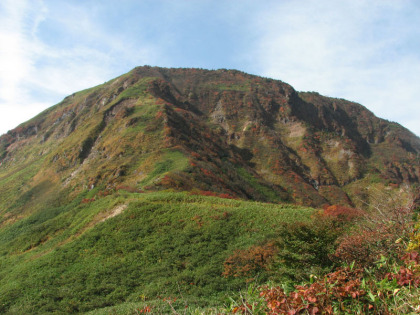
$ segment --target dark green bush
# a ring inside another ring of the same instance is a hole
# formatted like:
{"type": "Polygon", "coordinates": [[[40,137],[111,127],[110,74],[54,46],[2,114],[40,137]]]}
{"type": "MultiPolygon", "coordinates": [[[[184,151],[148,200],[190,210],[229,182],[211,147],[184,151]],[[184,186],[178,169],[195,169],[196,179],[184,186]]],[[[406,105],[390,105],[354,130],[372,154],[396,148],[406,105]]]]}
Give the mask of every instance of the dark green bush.
{"type": "Polygon", "coordinates": [[[308,223],[304,222],[286,223],[281,226],[277,241],[278,251],[274,264],[274,273],[273,277],[278,280],[297,282],[307,280],[311,274],[320,274],[331,270],[335,263],[330,258],[330,254],[334,253],[336,247],[335,242],[341,233],[341,229],[337,227],[334,221],[317,215],[315,219],[308,223]]]}

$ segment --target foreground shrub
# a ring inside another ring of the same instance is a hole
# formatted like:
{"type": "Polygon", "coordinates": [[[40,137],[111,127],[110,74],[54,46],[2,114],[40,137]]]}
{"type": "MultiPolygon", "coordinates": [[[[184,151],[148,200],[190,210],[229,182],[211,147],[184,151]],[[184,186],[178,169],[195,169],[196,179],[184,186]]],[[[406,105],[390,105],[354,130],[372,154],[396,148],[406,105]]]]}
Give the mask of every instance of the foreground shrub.
{"type": "Polygon", "coordinates": [[[359,300],[367,293],[361,288],[362,282],[361,280],[362,270],[358,269],[353,270],[349,268],[344,268],[332,273],[327,274],[324,279],[308,284],[294,287],[296,290],[287,294],[282,287],[267,288],[263,288],[260,295],[266,301],[269,314],[297,314],[301,313],[318,314],[333,314],[335,308],[344,309],[352,304],[353,299],[359,300]]]}
{"type": "Polygon", "coordinates": [[[340,267],[335,271],[317,279],[313,277],[311,282],[294,286],[293,290],[289,292],[282,286],[264,286],[255,291],[247,292],[245,300],[242,294],[231,309],[232,313],[253,314],[411,314],[418,313],[420,309],[419,303],[420,269],[420,256],[418,252],[411,252],[403,256],[400,264],[386,265],[386,260],[381,260],[374,267],[367,269],[357,268],[353,266],[340,267]],[[379,277],[380,271],[385,268],[394,270],[379,277]]]}
{"type": "Polygon", "coordinates": [[[349,264],[353,262],[361,266],[370,266],[382,256],[392,258],[396,258],[401,255],[407,247],[414,230],[414,204],[408,195],[406,191],[401,191],[398,196],[381,194],[381,200],[371,206],[371,210],[365,213],[357,225],[349,232],[339,238],[337,248],[331,259],[337,262],[343,262],[349,264]],[[394,200],[399,196],[402,199],[398,201],[394,200]]]}
{"type": "Polygon", "coordinates": [[[276,245],[279,249],[273,264],[275,273],[272,277],[278,281],[285,281],[298,282],[308,280],[310,274],[322,274],[331,270],[334,265],[334,261],[329,257],[335,250],[335,242],[341,233],[342,229],[338,226],[334,220],[317,214],[311,222],[307,223],[302,222],[282,225],[276,245]]]}
{"type": "Polygon", "coordinates": [[[279,286],[270,288],[266,287],[262,288],[260,295],[266,301],[268,314],[369,314],[401,314],[419,310],[418,305],[409,303],[412,297],[416,295],[420,284],[419,253],[411,253],[400,267],[399,271],[395,273],[389,273],[381,278],[376,278],[370,274],[375,274],[372,270],[354,269],[350,267],[340,268],[336,271],[328,274],[323,278],[311,284],[296,286],[294,291],[287,293],[279,286]]]}
{"type": "MultiPolygon", "coordinates": [[[[283,267],[287,264],[297,263],[308,274],[310,265],[315,263],[314,257],[320,259],[318,266],[336,263],[341,265],[336,271],[327,273],[321,277],[312,276],[310,282],[306,281],[301,285],[295,285],[292,290],[288,290],[284,283],[280,286],[265,286],[260,289],[260,297],[266,305],[245,303],[235,308],[236,311],[246,314],[254,313],[250,306],[257,305],[269,314],[420,314],[420,253],[416,251],[419,233],[418,228],[414,228],[414,203],[410,202],[410,198],[402,198],[398,202],[395,198],[387,204],[379,203],[372,207],[371,211],[356,217],[349,216],[338,207],[328,207],[321,212],[321,217],[344,218],[340,221],[336,219],[331,222],[319,220],[314,220],[311,224],[295,225],[284,231],[284,245],[278,256],[282,258],[283,267]],[[322,238],[317,232],[326,231],[329,225],[335,228],[333,236],[344,230],[340,222],[348,221],[347,217],[358,224],[338,238],[334,254],[326,254],[331,260],[325,259],[326,248],[333,249],[327,245],[328,237],[322,238]],[[319,249],[314,243],[315,238],[323,244],[319,249]]],[[[402,190],[400,196],[408,196],[402,190]]],[[[279,274],[283,273],[280,267],[279,274]]]]}

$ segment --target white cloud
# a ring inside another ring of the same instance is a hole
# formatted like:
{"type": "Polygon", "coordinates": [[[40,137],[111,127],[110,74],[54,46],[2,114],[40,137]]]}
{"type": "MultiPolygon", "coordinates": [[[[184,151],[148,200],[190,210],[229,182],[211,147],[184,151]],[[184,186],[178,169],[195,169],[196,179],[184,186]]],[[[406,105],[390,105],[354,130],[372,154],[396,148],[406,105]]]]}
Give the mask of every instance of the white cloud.
{"type": "Polygon", "coordinates": [[[24,38],[21,33],[24,26],[22,21],[23,17],[22,13],[26,7],[24,2],[17,2],[16,6],[12,5],[12,0],[8,0],[2,3],[0,8],[3,13],[0,20],[0,41],[2,44],[0,51],[0,100],[10,101],[17,93],[17,84],[27,75],[30,70],[31,65],[27,57],[27,53],[23,47],[24,38]]]}
{"type": "Polygon", "coordinates": [[[416,21],[420,20],[419,8],[414,6],[410,16],[406,13],[412,10],[408,7],[413,1],[358,1],[348,0],[336,2],[322,0],[284,1],[260,15],[257,27],[261,35],[255,54],[264,75],[286,81],[298,90],[319,92],[325,95],[344,98],[361,103],[373,111],[378,116],[401,123],[420,136],[420,101],[416,95],[420,84],[420,55],[411,53],[402,48],[410,41],[419,43],[420,27],[416,21]]]}
{"type": "MultiPolygon", "coordinates": [[[[5,0],[0,5],[0,42],[2,43],[0,51],[0,109],[1,113],[0,118],[0,134],[15,126],[20,122],[17,117],[29,118],[26,114],[32,110],[25,110],[22,106],[28,99],[28,91],[23,90],[21,84],[30,74],[33,70],[33,62],[30,57],[30,45],[28,45],[28,36],[30,37],[33,32],[33,26],[25,22],[31,13],[27,1],[21,1],[5,0]]],[[[34,106],[39,109],[40,104],[34,106]]]]}

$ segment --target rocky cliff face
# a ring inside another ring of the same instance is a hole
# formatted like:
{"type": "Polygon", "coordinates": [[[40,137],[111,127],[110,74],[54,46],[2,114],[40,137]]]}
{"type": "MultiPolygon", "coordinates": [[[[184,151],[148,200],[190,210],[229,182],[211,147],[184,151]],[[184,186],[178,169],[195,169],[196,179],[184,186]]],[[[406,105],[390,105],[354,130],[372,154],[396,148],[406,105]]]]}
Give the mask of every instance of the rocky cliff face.
{"type": "MultiPolygon", "coordinates": [[[[420,139],[402,126],[376,117],[361,105],[344,100],[325,97],[315,93],[299,93],[286,83],[231,70],[171,69],[148,67],[139,67],[124,75],[97,87],[76,93],[0,138],[0,180],[4,182],[17,174],[21,177],[11,185],[24,194],[44,186],[40,193],[66,190],[74,194],[86,189],[96,189],[100,195],[111,193],[120,187],[140,191],[168,188],[206,193],[226,194],[234,197],[270,201],[288,201],[316,206],[327,204],[341,204],[360,205],[369,197],[368,187],[376,186],[392,190],[403,184],[419,184],[420,139]]],[[[17,202],[21,195],[17,194],[7,202],[17,202]]]]}

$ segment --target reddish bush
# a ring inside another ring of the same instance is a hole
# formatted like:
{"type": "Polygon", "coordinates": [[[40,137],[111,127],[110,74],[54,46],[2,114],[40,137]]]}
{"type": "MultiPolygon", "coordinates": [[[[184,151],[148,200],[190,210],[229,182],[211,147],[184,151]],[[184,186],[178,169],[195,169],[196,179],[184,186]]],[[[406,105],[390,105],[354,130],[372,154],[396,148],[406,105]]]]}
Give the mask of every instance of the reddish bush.
{"type": "Polygon", "coordinates": [[[206,169],[202,168],[201,167],[201,171],[205,174],[203,175],[210,176],[212,176],[210,177],[214,176],[212,172],[206,169]]]}
{"type": "Polygon", "coordinates": [[[191,152],[191,155],[196,158],[199,159],[201,158],[200,154],[199,154],[195,152],[191,152]]]}
{"type": "Polygon", "coordinates": [[[364,214],[358,225],[351,231],[340,238],[338,244],[335,254],[331,256],[335,261],[350,263],[354,261],[358,264],[367,266],[373,264],[382,255],[388,257],[392,257],[397,258],[404,250],[407,247],[408,237],[413,228],[413,210],[412,203],[402,207],[391,203],[389,205],[381,204],[375,207],[369,212],[364,214]]]}
{"type": "Polygon", "coordinates": [[[191,194],[206,196],[217,196],[218,194],[214,192],[210,191],[197,191],[199,192],[195,192],[191,194]]]}
{"type": "Polygon", "coordinates": [[[190,165],[190,166],[195,167],[198,165],[192,160],[189,161],[190,165]]]}
{"type": "Polygon", "coordinates": [[[362,233],[355,233],[348,235],[346,235],[340,238],[338,247],[333,255],[331,255],[331,259],[340,262],[344,262],[349,264],[355,261],[360,265],[367,265],[371,264],[376,261],[378,257],[378,253],[375,249],[376,242],[380,237],[377,232],[371,231],[365,231],[362,233]]]}
{"type": "Polygon", "coordinates": [[[234,199],[236,198],[226,193],[222,193],[224,194],[218,194],[217,198],[218,197],[221,198],[230,199],[234,199]]]}
{"type": "Polygon", "coordinates": [[[106,190],[104,191],[97,192],[99,193],[97,195],[100,197],[105,197],[114,193],[113,192],[112,190],[106,190]]]}
{"type": "Polygon", "coordinates": [[[405,264],[402,266],[400,266],[400,270],[396,273],[388,273],[384,276],[389,280],[396,279],[398,285],[403,286],[411,286],[417,288],[420,286],[420,256],[418,252],[413,251],[413,252],[408,253],[402,257],[405,264]]]}
{"type": "MultiPolygon", "coordinates": [[[[318,280],[311,284],[296,286],[294,291],[287,293],[280,287],[261,287],[260,295],[264,300],[266,304],[268,314],[333,314],[335,309],[351,311],[351,305],[355,303],[363,307],[363,313],[382,314],[390,314],[387,299],[392,299],[399,290],[395,288],[406,286],[410,286],[417,289],[420,285],[420,256],[418,252],[412,252],[402,256],[403,263],[397,273],[389,273],[379,278],[369,278],[369,273],[364,273],[363,269],[354,269],[349,267],[337,269],[335,272],[329,273],[323,278],[318,280]],[[385,280],[392,282],[396,279],[396,286],[392,285],[385,287],[381,284],[385,280]],[[371,296],[380,298],[380,301],[373,301],[371,296]]],[[[244,315],[248,311],[245,307],[238,308],[244,315]]]]}
{"type": "Polygon", "coordinates": [[[276,253],[277,249],[274,244],[271,242],[261,246],[252,246],[251,248],[244,250],[238,250],[234,252],[234,254],[227,258],[224,263],[224,272],[221,274],[225,277],[247,277],[255,275],[259,271],[263,270],[267,270],[269,264],[276,253]]]}
{"type": "Polygon", "coordinates": [[[95,198],[85,198],[83,199],[82,199],[81,203],[84,204],[89,203],[95,201],[95,198]]]}
{"type": "Polygon", "coordinates": [[[349,222],[353,221],[358,218],[361,218],[364,214],[365,213],[361,210],[344,206],[338,205],[331,205],[329,206],[324,206],[324,209],[322,215],[326,217],[332,218],[334,220],[341,222],[349,222]]]}
{"type": "Polygon", "coordinates": [[[162,117],[163,116],[163,112],[162,111],[158,111],[156,114],[155,118],[158,119],[162,117]]]}
{"type": "Polygon", "coordinates": [[[361,289],[361,285],[362,269],[351,270],[350,268],[344,268],[332,273],[327,274],[325,278],[309,285],[297,286],[295,291],[286,294],[283,288],[279,287],[269,288],[263,288],[259,295],[264,298],[268,308],[268,314],[333,314],[333,302],[337,302],[344,306],[345,299],[355,299],[363,296],[367,293],[361,289]]]}

